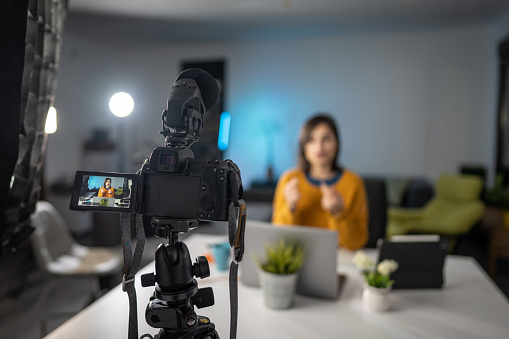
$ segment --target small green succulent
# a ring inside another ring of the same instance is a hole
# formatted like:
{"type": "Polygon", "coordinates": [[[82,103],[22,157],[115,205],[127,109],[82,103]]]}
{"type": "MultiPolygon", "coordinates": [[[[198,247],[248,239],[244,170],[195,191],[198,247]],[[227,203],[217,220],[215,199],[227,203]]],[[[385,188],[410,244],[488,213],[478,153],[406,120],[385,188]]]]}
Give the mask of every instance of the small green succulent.
{"type": "Polygon", "coordinates": [[[255,256],[255,259],[261,269],[267,272],[278,274],[289,274],[297,272],[301,267],[304,264],[306,252],[303,246],[295,242],[290,242],[284,239],[280,239],[279,241],[265,247],[264,258],[262,258],[255,256]]]}

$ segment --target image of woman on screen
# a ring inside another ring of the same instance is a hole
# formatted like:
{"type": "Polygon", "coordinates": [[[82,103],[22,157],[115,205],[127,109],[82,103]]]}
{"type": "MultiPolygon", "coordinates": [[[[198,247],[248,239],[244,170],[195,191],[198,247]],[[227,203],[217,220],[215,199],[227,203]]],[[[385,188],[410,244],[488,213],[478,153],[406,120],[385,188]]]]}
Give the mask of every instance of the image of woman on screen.
{"type": "Polygon", "coordinates": [[[104,180],[104,184],[103,187],[100,188],[98,192],[98,197],[105,197],[114,198],[114,193],[115,191],[113,187],[111,187],[111,178],[107,178],[104,180]]]}
{"type": "Polygon", "coordinates": [[[278,225],[303,225],[327,228],[338,231],[340,246],[353,250],[359,249],[365,245],[368,239],[368,212],[366,194],[363,181],[356,173],[339,165],[338,158],[340,147],[339,133],[334,121],[330,116],[321,114],[309,119],[302,128],[299,143],[299,167],[284,172],[278,181],[274,196],[272,222],[278,225]]]}

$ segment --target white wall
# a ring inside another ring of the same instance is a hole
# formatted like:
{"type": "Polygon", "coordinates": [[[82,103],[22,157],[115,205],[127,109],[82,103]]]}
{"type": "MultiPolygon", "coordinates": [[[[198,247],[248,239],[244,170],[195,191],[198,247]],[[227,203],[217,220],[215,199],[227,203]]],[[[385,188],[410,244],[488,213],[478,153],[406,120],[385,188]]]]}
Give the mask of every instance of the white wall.
{"type": "MultiPolygon", "coordinates": [[[[91,38],[68,22],[65,30],[55,107],[59,113],[59,131],[49,136],[45,171],[47,184],[57,181],[71,182],[77,169],[109,171],[119,170],[116,155],[112,153],[83,153],[81,144],[91,135],[93,127],[109,126],[112,138],[118,143],[122,123],[129,136],[124,140],[127,155],[138,152],[146,158],[153,148],[164,145],[160,118],[170,87],[179,71],[180,61],[225,58],[227,62],[227,85],[225,108],[232,113],[232,128],[229,148],[225,155],[240,166],[246,188],[255,180],[265,178],[268,146],[273,139],[276,176],[295,165],[299,127],[310,115],[319,111],[331,112],[339,122],[343,147],[341,160],[345,166],[363,174],[400,175],[422,175],[432,180],[443,171],[456,172],[461,163],[479,163],[488,167],[490,174],[494,164],[497,79],[496,47],[504,29],[504,23],[422,29],[340,34],[311,39],[278,40],[214,43],[166,44],[121,38],[91,38]],[[116,91],[126,91],[134,95],[135,111],[122,122],[108,111],[108,100],[116,91]]],[[[140,167],[127,156],[124,163],[127,171],[133,172],[140,167]]]]}
{"type": "Polygon", "coordinates": [[[276,172],[278,173],[295,164],[297,135],[298,129],[312,112],[325,111],[333,113],[341,127],[343,150],[341,157],[344,165],[362,173],[405,175],[423,175],[432,179],[444,171],[456,172],[460,163],[471,162],[492,166],[493,151],[494,109],[496,83],[494,42],[491,28],[487,26],[337,36],[313,40],[246,44],[235,45],[231,55],[231,74],[228,106],[233,115],[233,128],[228,156],[238,162],[246,178],[262,177],[265,164],[263,126],[276,125],[276,172]]]}

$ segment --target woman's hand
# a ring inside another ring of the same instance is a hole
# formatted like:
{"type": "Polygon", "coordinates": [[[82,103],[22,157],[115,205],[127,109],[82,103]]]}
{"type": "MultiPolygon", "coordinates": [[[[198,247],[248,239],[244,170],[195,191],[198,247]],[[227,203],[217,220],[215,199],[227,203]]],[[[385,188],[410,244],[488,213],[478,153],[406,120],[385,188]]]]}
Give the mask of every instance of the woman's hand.
{"type": "Polygon", "coordinates": [[[283,188],[283,191],[284,197],[291,211],[294,212],[296,208],[298,202],[301,196],[300,192],[298,188],[298,181],[299,181],[297,177],[294,177],[287,182],[283,188]]]}
{"type": "Polygon", "coordinates": [[[344,202],[342,196],[335,190],[333,186],[329,186],[324,183],[320,184],[320,188],[322,195],[321,201],[321,205],[324,210],[328,211],[332,214],[335,215],[343,211],[344,207],[344,202]]]}

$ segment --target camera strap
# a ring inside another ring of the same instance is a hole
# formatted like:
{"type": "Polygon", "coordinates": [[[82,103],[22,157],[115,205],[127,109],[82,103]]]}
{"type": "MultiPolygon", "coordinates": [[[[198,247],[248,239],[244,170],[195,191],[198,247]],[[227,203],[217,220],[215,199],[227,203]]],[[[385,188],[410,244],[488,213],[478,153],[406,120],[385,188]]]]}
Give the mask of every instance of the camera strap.
{"type": "Polygon", "coordinates": [[[237,200],[238,206],[237,208],[232,200],[229,206],[228,219],[229,228],[228,229],[230,246],[233,248],[233,259],[230,266],[229,276],[230,298],[230,339],[235,339],[237,332],[238,302],[238,267],[243,257],[244,251],[244,240],[246,217],[246,204],[244,200],[237,200]]]}
{"type": "Polygon", "coordinates": [[[126,213],[120,213],[120,221],[121,229],[124,267],[123,265],[122,290],[128,294],[129,304],[129,314],[128,339],[138,339],[137,300],[135,286],[135,275],[139,268],[141,263],[145,241],[145,235],[143,227],[143,218],[141,214],[136,214],[136,245],[133,256],[131,237],[131,223],[130,214],[126,213]]]}

